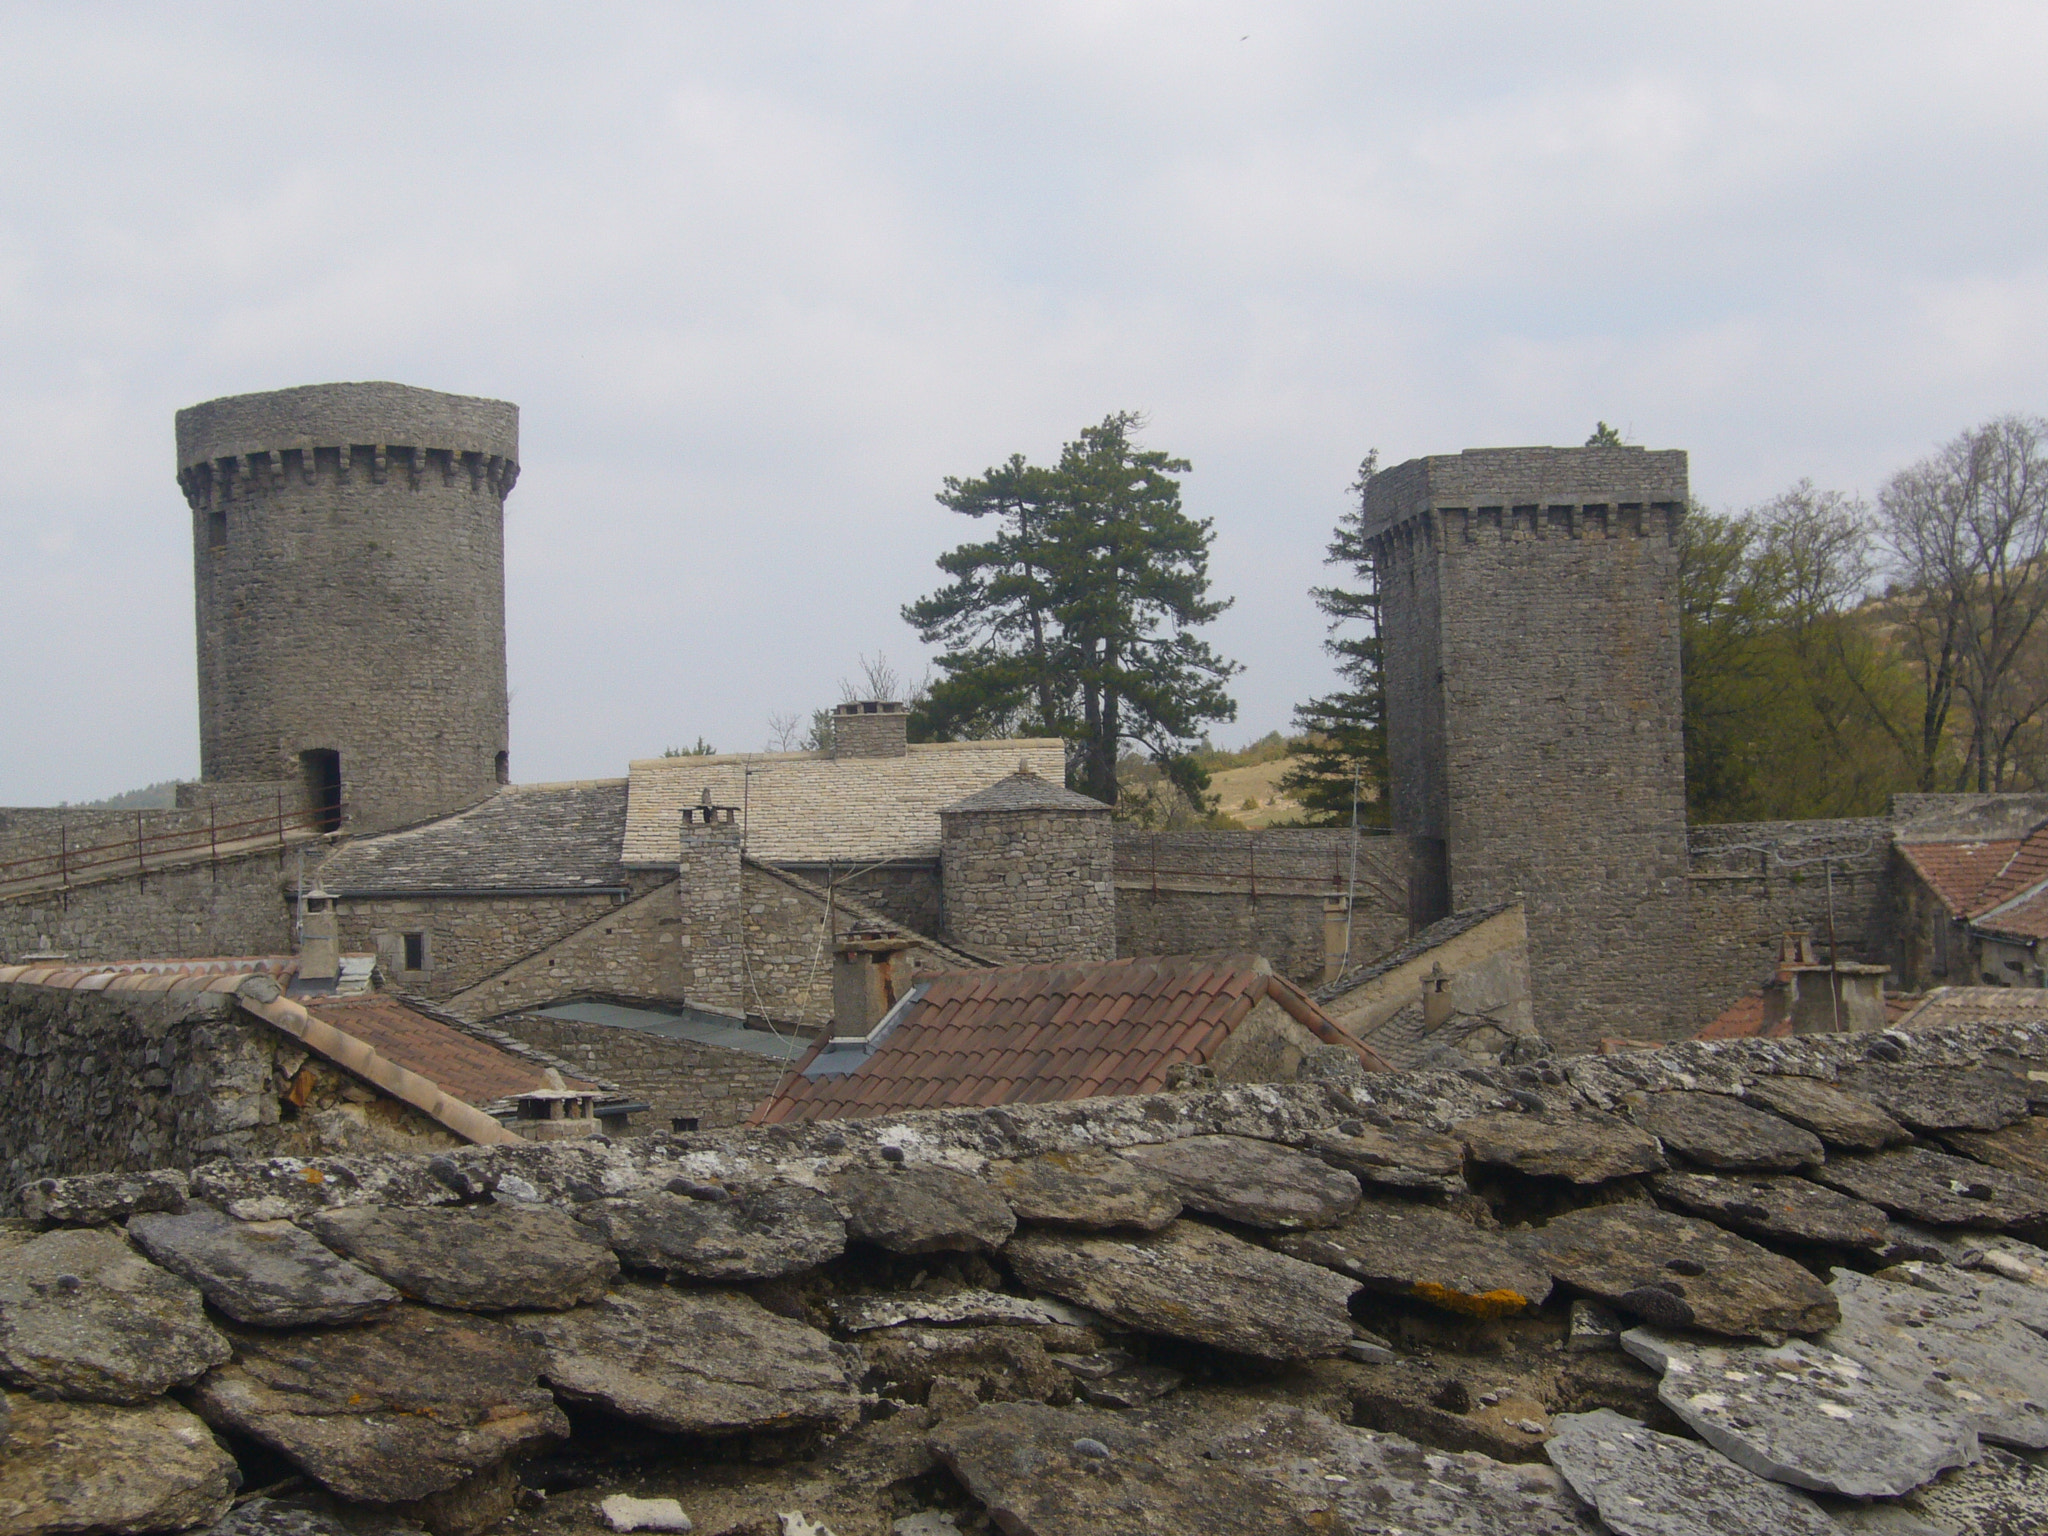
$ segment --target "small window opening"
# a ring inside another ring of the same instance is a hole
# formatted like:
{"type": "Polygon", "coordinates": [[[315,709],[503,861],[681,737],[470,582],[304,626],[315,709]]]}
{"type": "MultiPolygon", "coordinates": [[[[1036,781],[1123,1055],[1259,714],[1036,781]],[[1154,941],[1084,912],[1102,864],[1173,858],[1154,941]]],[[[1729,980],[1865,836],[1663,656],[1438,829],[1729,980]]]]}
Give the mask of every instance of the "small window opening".
{"type": "Polygon", "coordinates": [[[312,749],[299,753],[302,779],[315,827],[322,832],[340,831],[342,817],[342,787],[339,751],[335,749],[312,749]]]}
{"type": "Polygon", "coordinates": [[[408,932],[403,935],[403,968],[411,973],[425,970],[426,952],[425,934],[421,932],[408,932]]]}
{"type": "Polygon", "coordinates": [[[500,785],[509,785],[509,751],[501,750],[495,755],[495,780],[500,785]]]}
{"type": "Polygon", "coordinates": [[[227,515],[224,509],[207,512],[206,518],[206,544],[209,551],[218,551],[224,549],[227,543],[227,515]]]}

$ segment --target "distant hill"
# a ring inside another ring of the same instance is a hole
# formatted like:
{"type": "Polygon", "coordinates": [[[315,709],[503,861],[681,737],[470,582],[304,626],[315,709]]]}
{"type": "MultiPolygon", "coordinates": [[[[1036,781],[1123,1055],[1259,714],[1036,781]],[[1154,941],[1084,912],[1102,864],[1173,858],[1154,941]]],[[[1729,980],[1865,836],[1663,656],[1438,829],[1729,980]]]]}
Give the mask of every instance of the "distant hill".
{"type": "Polygon", "coordinates": [[[95,801],[78,803],[81,808],[125,809],[138,810],[175,808],[177,786],[180,781],[174,779],[160,782],[138,789],[95,801]]]}
{"type": "Polygon", "coordinates": [[[1302,822],[1303,806],[1278,790],[1278,780],[1296,765],[1297,759],[1290,755],[1251,765],[1210,771],[1210,793],[1215,797],[1218,811],[1244,827],[1254,829],[1302,822]]]}

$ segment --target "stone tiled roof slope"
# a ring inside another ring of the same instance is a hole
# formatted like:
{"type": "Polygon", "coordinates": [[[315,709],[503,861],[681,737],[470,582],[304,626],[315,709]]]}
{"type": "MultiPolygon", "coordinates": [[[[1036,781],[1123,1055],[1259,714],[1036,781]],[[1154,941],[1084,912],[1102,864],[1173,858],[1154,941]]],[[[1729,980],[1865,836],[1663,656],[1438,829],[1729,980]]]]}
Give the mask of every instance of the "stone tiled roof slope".
{"type": "Polygon", "coordinates": [[[939,811],[1017,772],[1020,763],[1050,782],[1064,779],[1066,749],[1057,738],[910,745],[904,757],[835,759],[818,753],[735,755],[638,760],[631,762],[623,861],[633,868],[669,867],[680,859],[681,813],[709,791],[713,804],[745,808],[747,853],[762,862],[798,864],[899,859],[936,859],[940,851],[939,811]]]}
{"type": "Polygon", "coordinates": [[[1351,971],[1316,989],[1312,995],[1319,1002],[1332,1001],[1452,940],[1507,910],[1512,903],[1505,902],[1454,913],[1429,926],[1402,946],[1375,961],[1351,971]]]}
{"type": "Polygon", "coordinates": [[[441,891],[570,891],[620,888],[628,882],[620,856],[626,825],[627,783],[624,779],[509,786],[473,808],[424,825],[347,842],[320,866],[319,882],[336,895],[441,891]]]}
{"type": "MultiPolygon", "coordinates": [[[[446,1092],[480,1108],[508,1107],[515,1095],[546,1087],[544,1066],[523,1059],[422,1012],[389,995],[371,994],[358,997],[307,999],[308,1011],[377,1051],[383,1057],[435,1083],[446,1092]]],[[[570,1087],[601,1093],[599,1086],[565,1075],[570,1087]]]]}
{"type": "Polygon", "coordinates": [[[991,786],[943,808],[946,812],[1059,811],[1108,814],[1112,808],[1100,801],[1068,789],[1063,784],[1041,777],[1037,773],[1015,772],[991,786]]]}
{"type": "Polygon", "coordinates": [[[1896,1022],[1898,1027],[1908,1030],[1922,1030],[1954,1025],[1966,1026],[1999,1024],[2048,1026],[2048,989],[1969,986],[1953,986],[1932,989],[1896,1022]]]}
{"type": "Polygon", "coordinates": [[[1254,954],[1129,959],[1085,965],[1016,967],[940,975],[859,1069],[842,1077],[809,1079],[802,1074],[829,1042],[812,1047],[774,1097],[754,1114],[754,1123],[861,1117],[907,1109],[1037,1103],[1159,1091],[1176,1063],[1204,1063],[1261,1001],[1270,998],[1329,1044],[1347,1045],[1374,1071],[1384,1066],[1373,1053],[1332,1024],[1302,992],[1254,954]]]}

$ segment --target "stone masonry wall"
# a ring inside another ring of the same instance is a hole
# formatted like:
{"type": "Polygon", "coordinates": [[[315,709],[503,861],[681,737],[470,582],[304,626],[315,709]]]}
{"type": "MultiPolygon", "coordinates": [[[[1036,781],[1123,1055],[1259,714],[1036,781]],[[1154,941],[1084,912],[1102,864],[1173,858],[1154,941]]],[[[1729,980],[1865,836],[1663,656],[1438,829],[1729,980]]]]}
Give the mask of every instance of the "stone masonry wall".
{"type": "MultiPolygon", "coordinates": [[[[1312,984],[1321,980],[1325,958],[1325,902],[1348,890],[1352,839],[1349,829],[1274,829],[1252,833],[1221,831],[1155,833],[1119,826],[1115,831],[1117,954],[1126,955],[1251,951],[1266,956],[1283,975],[1312,984]]],[[[1399,946],[1409,935],[1406,896],[1411,850],[1407,839],[1361,835],[1357,868],[1358,909],[1352,925],[1351,962],[1360,965],[1399,946]]]]}
{"type": "Polygon", "coordinates": [[[557,944],[621,908],[620,898],[608,893],[589,894],[424,896],[381,898],[339,898],[336,903],[339,935],[344,952],[375,952],[387,974],[407,990],[435,1000],[453,998],[526,958],[557,944]],[[405,934],[423,934],[425,967],[417,971],[405,968],[405,934]]]}
{"type": "Polygon", "coordinates": [[[219,994],[177,996],[98,993],[6,983],[0,986],[0,1167],[9,1197],[26,1181],[47,1175],[189,1167],[209,1157],[456,1145],[455,1139],[405,1105],[383,1099],[349,1079],[345,1089],[355,1101],[336,1114],[296,1113],[282,1095],[309,1058],[302,1048],[219,994]]]}
{"type": "Polygon", "coordinates": [[[1890,822],[1874,818],[1702,826],[1689,831],[1689,886],[1694,966],[1689,1022],[1695,1029],[1772,976],[1784,933],[1805,930],[1823,944],[1828,933],[1829,869],[1833,871],[1834,928],[1843,960],[1895,964],[1890,822]]]}
{"type": "Polygon", "coordinates": [[[577,997],[600,996],[639,1001],[694,1001],[687,972],[688,940],[678,902],[679,883],[668,879],[620,906],[604,898],[604,904],[578,928],[553,942],[528,951],[496,973],[478,977],[462,989],[438,995],[450,1010],[466,1018],[491,1018],[577,997]]]}
{"type": "Polygon", "coordinates": [[[386,383],[315,386],[210,402],[179,412],[177,470],[190,509],[195,574],[202,772],[208,781],[269,780],[301,774],[301,752],[337,750],[349,829],[362,833],[408,824],[474,805],[499,784],[498,757],[508,748],[503,591],[503,500],[517,476],[517,407],[386,383]]]}
{"type": "Polygon", "coordinates": [[[622,1027],[545,1017],[530,1013],[494,1020],[494,1028],[619,1084],[623,1090],[653,1106],[644,1123],[652,1130],[668,1130],[674,1116],[696,1116],[703,1130],[742,1123],[753,1106],[769,1096],[789,1065],[771,1058],[622,1027]]]}
{"type": "Polygon", "coordinates": [[[1116,956],[1117,943],[1112,841],[1107,811],[1044,810],[941,812],[946,935],[969,949],[1014,963],[1109,960],[1116,956]]]}
{"type": "Polygon", "coordinates": [[[192,957],[291,953],[293,946],[293,911],[285,891],[292,855],[270,850],[76,887],[69,891],[0,900],[0,960],[13,960],[27,953],[53,951],[83,960],[192,957]]]}

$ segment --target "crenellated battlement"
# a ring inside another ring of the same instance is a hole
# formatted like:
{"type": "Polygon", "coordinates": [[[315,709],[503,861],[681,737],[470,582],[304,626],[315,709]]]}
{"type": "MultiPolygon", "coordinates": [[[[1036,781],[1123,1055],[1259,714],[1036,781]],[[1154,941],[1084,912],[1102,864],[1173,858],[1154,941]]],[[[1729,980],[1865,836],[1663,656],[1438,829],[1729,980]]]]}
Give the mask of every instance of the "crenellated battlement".
{"type": "Polygon", "coordinates": [[[520,466],[511,457],[476,450],[376,443],[263,450],[203,460],[181,467],[176,478],[192,511],[207,511],[293,485],[313,486],[324,481],[346,485],[359,476],[374,485],[386,485],[395,472],[413,490],[435,478],[444,486],[466,485],[473,492],[489,491],[502,502],[515,486],[520,466]]]}
{"type": "Polygon", "coordinates": [[[1673,538],[1687,506],[1687,456],[1683,450],[1651,450],[1631,447],[1481,449],[1411,460],[1373,477],[1366,490],[1365,531],[1376,546],[1398,532],[1472,541],[1508,542],[1554,538],[1673,538]]]}

